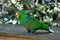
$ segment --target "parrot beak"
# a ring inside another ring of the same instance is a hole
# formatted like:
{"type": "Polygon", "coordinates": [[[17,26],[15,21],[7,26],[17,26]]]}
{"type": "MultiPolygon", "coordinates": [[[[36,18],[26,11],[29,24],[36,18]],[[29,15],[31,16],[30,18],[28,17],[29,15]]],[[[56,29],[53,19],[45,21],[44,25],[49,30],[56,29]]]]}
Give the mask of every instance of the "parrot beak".
{"type": "Polygon", "coordinates": [[[18,13],[16,13],[16,17],[19,18],[20,16],[20,14],[18,13]]]}

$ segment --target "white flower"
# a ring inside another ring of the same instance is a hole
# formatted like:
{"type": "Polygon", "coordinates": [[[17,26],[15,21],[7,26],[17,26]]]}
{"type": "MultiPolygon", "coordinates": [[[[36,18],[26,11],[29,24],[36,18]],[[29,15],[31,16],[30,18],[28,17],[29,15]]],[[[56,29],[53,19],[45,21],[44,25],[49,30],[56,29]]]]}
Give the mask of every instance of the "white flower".
{"type": "Polygon", "coordinates": [[[49,13],[52,13],[54,11],[50,10],[49,13]]]}
{"type": "Polygon", "coordinates": [[[16,4],[16,0],[12,0],[10,1],[14,4],[16,4]]]}
{"type": "Polygon", "coordinates": [[[21,4],[20,4],[16,7],[18,8],[16,9],[23,10],[23,5],[21,4]]]}
{"type": "Polygon", "coordinates": [[[54,10],[58,10],[58,8],[56,7],[54,7],[54,10]]]}
{"type": "Polygon", "coordinates": [[[30,13],[31,16],[33,13],[30,13]]]}
{"type": "Polygon", "coordinates": [[[7,21],[8,19],[9,18],[4,18],[4,21],[7,21]]]}
{"type": "Polygon", "coordinates": [[[12,22],[13,25],[17,24],[17,22],[18,21],[14,20],[12,22]]]}
{"type": "Polygon", "coordinates": [[[38,15],[34,14],[34,18],[35,17],[38,15]]]}

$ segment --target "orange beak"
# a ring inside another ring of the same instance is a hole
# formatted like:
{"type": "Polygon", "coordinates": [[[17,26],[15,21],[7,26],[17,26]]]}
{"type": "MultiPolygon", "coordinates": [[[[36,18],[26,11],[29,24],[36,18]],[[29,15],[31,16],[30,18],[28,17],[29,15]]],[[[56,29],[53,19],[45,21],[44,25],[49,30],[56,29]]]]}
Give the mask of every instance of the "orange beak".
{"type": "Polygon", "coordinates": [[[20,16],[20,14],[18,13],[16,13],[16,17],[19,18],[20,16]]]}

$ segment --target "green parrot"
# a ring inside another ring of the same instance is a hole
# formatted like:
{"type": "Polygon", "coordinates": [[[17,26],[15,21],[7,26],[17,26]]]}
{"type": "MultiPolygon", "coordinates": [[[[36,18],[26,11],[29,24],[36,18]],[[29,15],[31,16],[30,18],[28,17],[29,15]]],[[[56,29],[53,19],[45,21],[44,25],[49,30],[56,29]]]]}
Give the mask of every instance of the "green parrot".
{"type": "Polygon", "coordinates": [[[51,33],[51,32],[55,32],[45,24],[32,16],[29,15],[25,13],[26,12],[22,10],[18,10],[16,14],[16,16],[18,20],[18,22],[19,22],[23,25],[24,25],[26,29],[29,33],[32,33],[37,32],[35,31],[39,29],[46,30],[51,33]]]}

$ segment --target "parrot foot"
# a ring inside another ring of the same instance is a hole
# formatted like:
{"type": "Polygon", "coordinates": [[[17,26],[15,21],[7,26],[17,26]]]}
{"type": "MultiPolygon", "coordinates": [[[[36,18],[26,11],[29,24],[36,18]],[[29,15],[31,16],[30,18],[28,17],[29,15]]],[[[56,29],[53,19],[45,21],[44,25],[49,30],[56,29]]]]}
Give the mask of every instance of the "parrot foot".
{"type": "Polygon", "coordinates": [[[29,34],[30,32],[31,34],[31,30],[27,30],[29,34]]]}
{"type": "Polygon", "coordinates": [[[36,30],[27,30],[29,34],[33,34],[35,31],[36,30]]]}

